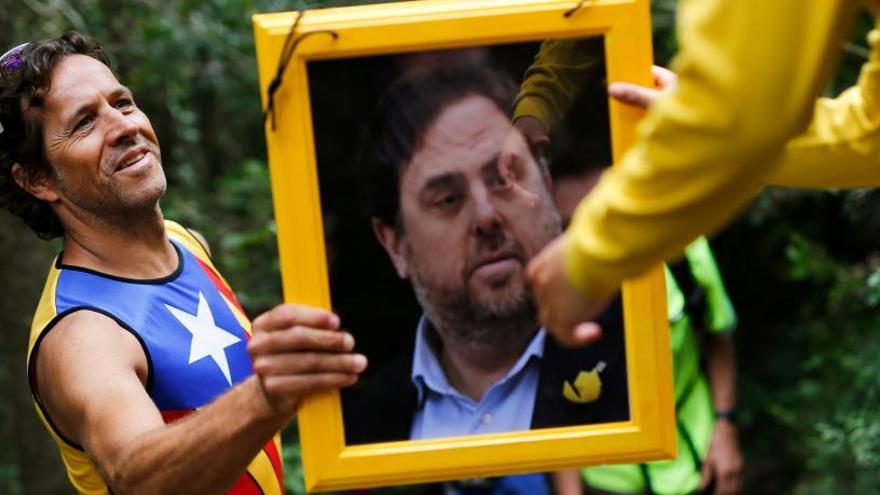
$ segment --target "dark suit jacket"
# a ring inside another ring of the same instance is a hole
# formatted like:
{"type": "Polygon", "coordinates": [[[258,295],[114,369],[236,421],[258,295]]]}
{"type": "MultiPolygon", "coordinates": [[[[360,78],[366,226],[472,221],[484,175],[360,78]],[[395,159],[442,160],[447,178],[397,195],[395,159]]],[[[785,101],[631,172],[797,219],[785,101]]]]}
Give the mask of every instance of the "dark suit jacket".
{"type": "MultiPolygon", "coordinates": [[[[603,327],[603,338],[597,343],[581,349],[561,348],[550,335],[546,340],[532,416],[532,428],[567,426],[629,420],[629,414],[626,365],[620,298],[618,298],[597,321],[603,327]],[[602,382],[601,396],[595,401],[585,404],[569,402],[563,395],[564,381],[573,382],[579,372],[592,370],[599,361],[605,361],[606,367],[600,375],[602,382]]],[[[355,386],[342,391],[343,417],[347,444],[362,444],[409,439],[412,419],[419,405],[417,390],[411,379],[414,337],[407,350],[395,359],[379,367],[377,371],[365,377],[355,386]]]]}

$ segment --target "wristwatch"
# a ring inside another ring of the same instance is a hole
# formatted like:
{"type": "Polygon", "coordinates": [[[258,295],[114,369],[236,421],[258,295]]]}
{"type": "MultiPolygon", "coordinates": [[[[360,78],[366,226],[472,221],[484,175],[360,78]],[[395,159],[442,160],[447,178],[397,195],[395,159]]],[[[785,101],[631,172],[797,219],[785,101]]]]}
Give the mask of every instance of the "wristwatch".
{"type": "Polygon", "coordinates": [[[736,410],[734,409],[728,409],[724,410],[720,410],[715,412],[715,420],[725,420],[733,425],[737,425],[736,410]]]}

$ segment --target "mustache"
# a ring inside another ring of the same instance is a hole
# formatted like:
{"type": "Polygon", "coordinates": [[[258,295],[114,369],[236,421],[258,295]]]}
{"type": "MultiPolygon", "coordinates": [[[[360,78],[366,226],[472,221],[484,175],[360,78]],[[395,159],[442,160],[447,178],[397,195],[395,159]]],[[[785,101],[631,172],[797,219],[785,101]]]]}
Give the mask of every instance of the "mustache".
{"type": "Polygon", "coordinates": [[[473,253],[469,254],[462,270],[462,280],[468,280],[473,273],[482,265],[502,258],[511,257],[517,260],[524,266],[527,264],[528,259],[525,250],[521,244],[515,240],[510,238],[499,232],[498,234],[482,240],[478,243],[476,248],[473,253]]]}
{"type": "Polygon", "coordinates": [[[111,167],[115,169],[120,165],[120,161],[130,152],[138,147],[142,147],[147,151],[153,152],[153,148],[147,140],[139,136],[130,140],[130,142],[125,146],[114,147],[111,154],[105,157],[105,162],[111,167]]]}

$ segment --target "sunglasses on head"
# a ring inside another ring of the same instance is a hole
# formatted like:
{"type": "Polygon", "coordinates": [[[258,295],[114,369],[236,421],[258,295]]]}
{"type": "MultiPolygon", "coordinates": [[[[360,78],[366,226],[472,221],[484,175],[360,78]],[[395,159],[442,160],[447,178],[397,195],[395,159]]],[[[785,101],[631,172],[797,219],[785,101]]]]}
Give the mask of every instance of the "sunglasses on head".
{"type": "MultiPolygon", "coordinates": [[[[21,55],[28,43],[23,43],[5,52],[0,58],[0,72],[11,73],[18,71],[22,67],[23,63],[21,55]]],[[[0,134],[3,134],[4,128],[1,121],[0,124],[0,134]]]]}
{"type": "Polygon", "coordinates": [[[7,72],[14,72],[21,68],[23,61],[21,57],[21,54],[28,43],[24,43],[15,47],[14,47],[3,54],[0,58],[0,70],[7,72]]]}

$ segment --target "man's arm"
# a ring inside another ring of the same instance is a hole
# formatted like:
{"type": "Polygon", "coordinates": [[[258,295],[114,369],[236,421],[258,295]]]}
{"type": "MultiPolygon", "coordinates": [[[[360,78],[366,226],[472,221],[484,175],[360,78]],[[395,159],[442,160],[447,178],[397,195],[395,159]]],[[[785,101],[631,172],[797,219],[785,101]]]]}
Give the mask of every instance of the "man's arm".
{"type": "Polygon", "coordinates": [[[532,64],[525,73],[518,95],[514,104],[513,121],[517,128],[524,134],[533,153],[540,154],[550,143],[549,135],[565,116],[591,76],[597,72],[602,46],[598,39],[551,39],[543,42],[532,64]]]}
{"type": "Polygon", "coordinates": [[[869,60],[863,65],[858,83],[835,98],[822,98],[817,101],[812,122],[806,132],[789,142],[778,166],[773,168],[767,180],[768,184],[795,187],[823,187],[846,188],[880,186],[880,81],[880,17],[868,37],[870,52],[869,60]]]}
{"type": "Polygon", "coordinates": [[[682,49],[673,65],[680,78],[677,90],[657,102],[639,126],[637,141],[579,206],[561,245],[535,258],[531,272],[541,312],[551,318],[547,326],[561,341],[572,343],[573,322],[595,317],[584,310],[560,309],[555,301],[573,298],[560,293],[576,291],[595,308],[601,308],[599,301],[615,291],[622,279],[639,275],[651,266],[680,252],[690,240],[727,222],[761,187],[788,140],[801,132],[808,122],[812,105],[826,81],[840,42],[857,4],[847,0],[692,0],[680,3],[678,22],[682,49]],[[543,286],[564,288],[545,291],[543,286]],[[564,276],[567,287],[556,279],[564,276]],[[562,258],[564,263],[546,258],[562,258]]]}
{"type": "MultiPolygon", "coordinates": [[[[739,492],[744,462],[739,445],[737,429],[731,418],[719,417],[716,422],[702,469],[702,478],[701,489],[706,487],[710,481],[715,480],[715,493],[719,495],[731,495],[739,492]]],[[[716,412],[725,413],[734,411],[736,406],[736,373],[733,340],[730,334],[716,334],[708,337],[707,362],[708,372],[712,395],[712,403],[716,412]]]]}
{"type": "Polygon", "coordinates": [[[43,340],[36,363],[38,389],[45,408],[63,434],[81,445],[92,458],[115,493],[220,493],[231,486],[262,447],[294,414],[297,401],[304,393],[341,387],[353,383],[365,364],[364,358],[351,354],[353,340],[349,334],[336,331],[339,319],[328,312],[288,306],[280,306],[254,320],[254,335],[249,344],[249,351],[254,359],[256,375],[235,386],[212,403],[167,426],[145,390],[146,359],[137,341],[108,317],[88,311],[79,311],[63,319],[43,340]]]}
{"type": "Polygon", "coordinates": [[[580,471],[576,470],[566,470],[552,473],[552,483],[555,495],[583,495],[583,483],[581,477],[580,471]]]}
{"type": "MultiPolygon", "coordinates": [[[[848,188],[880,186],[880,166],[877,161],[880,156],[880,17],[878,23],[868,36],[869,59],[862,67],[858,83],[835,98],[821,98],[816,101],[812,120],[806,131],[788,142],[784,151],[766,179],[767,184],[791,187],[814,188],[848,188]]],[[[656,99],[674,88],[676,81],[675,73],[659,67],[654,67],[655,88],[649,88],[629,83],[611,83],[608,89],[610,95],[621,102],[647,109],[656,99]]]]}
{"type": "Polygon", "coordinates": [[[602,44],[595,39],[551,39],[543,42],[533,63],[525,72],[522,84],[514,105],[513,121],[526,117],[534,118],[541,124],[546,132],[550,132],[566,115],[590,76],[595,73],[599,65],[598,60],[601,55],[602,44]]]}
{"type": "Polygon", "coordinates": [[[718,415],[702,468],[702,488],[714,480],[716,494],[730,495],[738,492],[741,482],[743,459],[739,446],[737,430],[730,416],[736,408],[736,366],[733,333],[739,322],[708,241],[705,237],[700,237],[686,248],[685,253],[691,274],[703,292],[704,314],[691,314],[691,321],[707,335],[705,353],[714,411],[718,415]]]}

